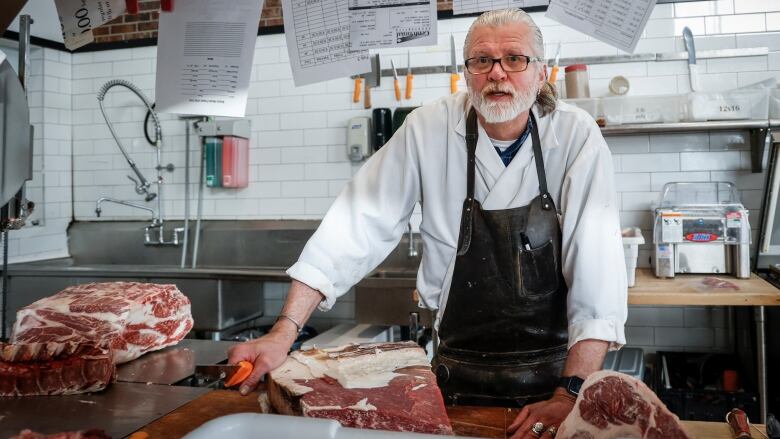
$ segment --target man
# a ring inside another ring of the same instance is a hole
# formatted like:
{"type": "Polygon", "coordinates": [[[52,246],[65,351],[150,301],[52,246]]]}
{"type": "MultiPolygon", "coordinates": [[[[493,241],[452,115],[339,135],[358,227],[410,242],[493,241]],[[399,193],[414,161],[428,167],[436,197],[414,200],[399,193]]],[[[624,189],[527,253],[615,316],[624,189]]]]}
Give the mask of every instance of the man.
{"type": "Polygon", "coordinates": [[[600,369],[607,349],[623,346],[626,314],[626,280],[611,156],[597,125],[587,113],[555,100],[554,90],[547,84],[541,32],[529,16],[518,9],[483,13],[471,26],[464,47],[468,93],[459,93],[413,111],[393,138],[364,165],[334,203],[295,264],[287,271],[294,280],[281,316],[268,335],[232,348],[229,361],[252,360],[256,369],[241,389],[248,393],[264,373],[282,363],[299,329],[317,306],[324,310],[379,264],[398,243],[416,203],[421,202],[423,218],[420,228],[424,249],[417,282],[422,306],[438,310],[436,325],[440,342],[433,367],[447,403],[525,406],[509,429],[514,438],[553,437],[560,423],[572,409],[578,386],[587,375],[600,369]]]}

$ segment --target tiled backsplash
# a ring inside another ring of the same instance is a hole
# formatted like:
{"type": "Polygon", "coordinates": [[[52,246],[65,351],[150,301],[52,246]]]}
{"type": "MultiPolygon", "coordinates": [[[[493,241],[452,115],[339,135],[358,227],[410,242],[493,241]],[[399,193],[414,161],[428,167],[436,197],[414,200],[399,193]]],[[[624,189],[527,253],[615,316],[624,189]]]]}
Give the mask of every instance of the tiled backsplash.
{"type": "MultiPolygon", "coordinates": [[[[270,35],[257,38],[247,111],[252,127],[249,187],[242,189],[205,189],[203,213],[206,219],[232,219],[320,218],[359,166],[348,161],[345,148],[347,120],[354,116],[371,115],[360,103],[351,103],[353,82],[347,78],[301,87],[293,85],[284,35],[270,35]]],[[[65,225],[72,213],[76,220],[95,220],[95,200],[102,195],[142,203],[126,176],[130,171],[103,121],[95,96],[102,83],[115,78],[129,79],[153,99],[156,47],[71,54],[42,50],[33,69],[39,87],[32,95],[34,120],[43,127],[36,140],[36,176],[46,175],[46,225],[12,233],[11,260],[48,257],[66,253],[65,225]]],[[[670,181],[728,180],[736,183],[750,212],[753,229],[757,228],[765,174],[752,174],[746,132],[699,134],[615,136],[606,138],[614,157],[617,187],[622,204],[621,217],[624,226],[639,225],[650,243],[652,226],[650,210],[663,184],[670,181]]],[[[769,47],[769,56],[700,60],[701,85],[709,90],[724,90],[772,77],[780,78],[780,1],[719,0],[657,5],[635,53],[684,51],[681,35],[683,26],[692,27],[698,50],[769,47]]],[[[720,310],[708,308],[668,308],[632,307],[629,316],[629,342],[653,349],[663,337],[680,342],[671,348],[729,349],[720,310]]],[[[686,61],[638,62],[589,66],[593,96],[605,96],[611,77],[622,74],[631,81],[631,94],[681,94],[689,91],[686,61]]],[[[113,88],[105,99],[107,111],[129,152],[147,178],[154,179],[155,151],[143,138],[142,123],[145,112],[136,96],[120,88],[113,88]]],[[[167,218],[182,218],[184,210],[184,122],[173,116],[163,115],[162,164],[173,163],[177,170],[165,174],[164,209],[167,218]]],[[[551,55],[559,41],[563,43],[561,56],[616,55],[618,50],[544,17],[544,13],[532,13],[545,35],[547,55],[551,55]]],[[[412,106],[430,102],[449,93],[449,74],[415,76],[414,99],[395,103],[391,78],[385,78],[372,95],[374,107],[412,106]]],[[[410,49],[413,67],[449,64],[449,34],[461,45],[473,17],[439,21],[439,45],[410,49]]],[[[103,208],[103,220],[149,217],[145,212],[108,204],[103,208]]],[[[382,50],[382,66],[389,69],[391,57],[404,75],[407,50],[382,50]]],[[[276,285],[274,294],[266,294],[270,314],[281,306],[285,286],[276,285]]],[[[347,299],[340,314],[320,317],[337,321],[352,317],[354,308],[347,299]]],[[[192,138],[191,175],[197,177],[199,152],[192,138]]],[[[650,265],[649,244],[641,248],[639,266],[650,265]]],[[[197,184],[192,181],[190,194],[195,197],[197,184]]],[[[37,178],[31,186],[40,188],[44,184],[37,178]]],[[[419,224],[419,213],[412,221],[419,224]]]]}

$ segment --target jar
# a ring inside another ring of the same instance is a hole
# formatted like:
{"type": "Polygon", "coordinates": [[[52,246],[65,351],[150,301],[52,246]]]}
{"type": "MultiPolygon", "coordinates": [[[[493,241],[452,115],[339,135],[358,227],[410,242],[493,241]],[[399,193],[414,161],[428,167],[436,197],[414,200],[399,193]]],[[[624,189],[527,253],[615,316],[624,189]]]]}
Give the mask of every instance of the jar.
{"type": "Polygon", "coordinates": [[[587,65],[583,64],[576,64],[565,67],[566,98],[590,98],[589,87],[589,80],[588,76],[587,65]]]}

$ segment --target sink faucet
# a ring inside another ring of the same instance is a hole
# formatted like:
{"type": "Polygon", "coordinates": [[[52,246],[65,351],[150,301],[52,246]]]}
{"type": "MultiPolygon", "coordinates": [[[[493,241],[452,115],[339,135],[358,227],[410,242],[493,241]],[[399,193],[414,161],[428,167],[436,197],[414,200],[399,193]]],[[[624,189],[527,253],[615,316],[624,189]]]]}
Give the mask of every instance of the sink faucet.
{"type": "Polygon", "coordinates": [[[102,212],[101,204],[105,202],[117,204],[147,211],[151,213],[152,217],[151,223],[144,228],[144,244],[148,246],[165,246],[169,245],[178,246],[180,241],[179,236],[184,230],[184,228],[174,228],[173,237],[171,241],[165,241],[164,236],[164,223],[155,210],[145,206],[130,202],[106,197],[101,197],[96,202],[95,212],[97,217],[100,217],[102,212]],[[151,238],[151,230],[158,229],[157,240],[151,238]]]}
{"type": "Polygon", "coordinates": [[[164,181],[162,171],[173,172],[174,168],[173,164],[162,166],[161,161],[162,133],[160,121],[157,114],[149,100],[138,87],[127,81],[120,79],[107,81],[99,90],[97,96],[101,112],[116,143],[135,176],[130,175],[126,176],[134,183],[136,193],[144,196],[145,201],[148,202],[156,199],[157,206],[156,210],[135,203],[103,197],[97,200],[95,212],[100,218],[101,210],[100,206],[102,202],[109,202],[149,211],[152,215],[152,221],[145,229],[144,241],[145,245],[169,245],[178,246],[180,241],[179,234],[184,232],[184,228],[175,228],[171,242],[164,238],[162,189],[164,181]],[[148,111],[147,118],[151,117],[154,127],[154,139],[149,141],[156,150],[156,168],[157,173],[156,186],[157,192],[151,192],[151,184],[138,168],[123,146],[104,108],[104,99],[108,90],[116,86],[123,86],[137,95],[146,107],[148,111]],[[155,229],[157,230],[157,239],[152,239],[150,232],[155,229]]]}
{"type": "Polygon", "coordinates": [[[418,257],[418,252],[415,245],[414,239],[414,235],[411,223],[408,223],[408,247],[407,256],[411,258],[418,257]]]}

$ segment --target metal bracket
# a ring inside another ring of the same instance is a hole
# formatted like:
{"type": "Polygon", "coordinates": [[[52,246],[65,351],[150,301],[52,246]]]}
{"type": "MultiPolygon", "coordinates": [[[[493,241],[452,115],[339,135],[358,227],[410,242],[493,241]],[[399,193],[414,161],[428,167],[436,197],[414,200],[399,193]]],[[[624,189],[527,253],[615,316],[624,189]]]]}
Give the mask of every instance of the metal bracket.
{"type": "Polygon", "coordinates": [[[753,128],[749,130],[749,136],[751,152],[751,173],[761,173],[763,170],[762,163],[765,150],[768,142],[770,129],[766,127],[764,128],[753,128]]]}

